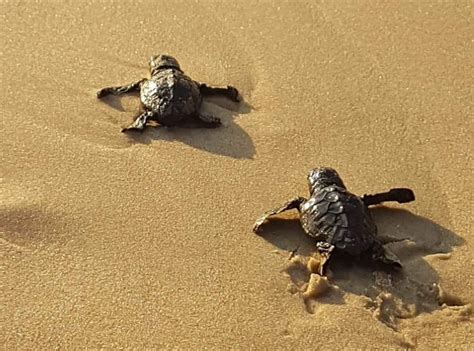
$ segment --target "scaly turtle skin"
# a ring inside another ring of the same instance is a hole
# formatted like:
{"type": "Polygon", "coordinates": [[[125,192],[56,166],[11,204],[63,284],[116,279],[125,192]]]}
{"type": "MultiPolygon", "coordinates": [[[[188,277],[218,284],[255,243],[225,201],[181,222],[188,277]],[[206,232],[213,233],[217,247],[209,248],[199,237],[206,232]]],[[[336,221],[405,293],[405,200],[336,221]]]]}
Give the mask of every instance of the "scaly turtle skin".
{"type": "Polygon", "coordinates": [[[123,132],[131,130],[143,130],[148,120],[152,120],[164,126],[175,126],[191,120],[196,120],[206,127],[211,128],[218,127],[221,123],[219,118],[199,113],[203,96],[218,95],[225,96],[239,103],[240,99],[237,89],[230,86],[223,88],[211,87],[194,81],[183,73],[176,59],[167,55],[152,56],[149,63],[151,75],[151,79],[143,79],[125,86],[103,88],[97,93],[97,97],[101,98],[110,94],[118,95],[133,91],[140,91],[140,95],[143,111],[129,127],[122,129],[123,132]]]}
{"type": "Polygon", "coordinates": [[[323,274],[325,265],[334,249],[355,256],[365,255],[374,260],[395,267],[402,267],[399,259],[392,253],[383,247],[383,243],[399,241],[393,238],[381,238],[377,236],[377,228],[368,210],[368,206],[379,204],[386,201],[395,201],[402,203],[414,201],[415,197],[412,190],[404,188],[393,189],[388,192],[360,197],[349,192],[346,188],[337,172],[330,168],[319,168],[311,171],[308,176],[310,195],[309,199],[298,197],[289,201],[281,207],[267,212],[256,221],[253,229],[256,234],[262,225],[269,217],[291,209],[297,209],[300,213],[300,221],[304,231],[317,240],[317,248],[323,258],[319,273],[323,274]]]}

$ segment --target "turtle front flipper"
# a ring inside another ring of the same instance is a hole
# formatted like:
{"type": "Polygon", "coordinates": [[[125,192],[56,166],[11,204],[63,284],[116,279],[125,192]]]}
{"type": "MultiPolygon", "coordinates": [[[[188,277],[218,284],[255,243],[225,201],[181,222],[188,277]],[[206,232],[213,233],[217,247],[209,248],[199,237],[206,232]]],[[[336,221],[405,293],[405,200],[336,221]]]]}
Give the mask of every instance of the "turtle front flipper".
{"type": "Polygon", "coordinates": [[[122,132],[125,132],[133,130],[143,131],[146,125],[148,119],[153,115],[151,112],[147,111],[137,117],[133,123],[127,127],[122,129],[122,132]]]}
{"type": "Polygon", "coordinates": [[[242,101],[241,100],[239,93],[237,89],[231,86],[228,86],[224,88],[218,87],[212,87],[205,84],[198,84],[201,95],[206,96],[221,95],[226,97],[233,101],[238,102],[242,101]]]}
{"type": "Polygon", "coordinates": [[[268,211],[263,215],[257,219],[253,227],[253,231],[257,234],[262,224],[271,216],[276,215],[280,213],[288,210],[295,209],[295,208],[299,210],[299,206],[304,202],[306,201],[306,199],[302,197],[297,197],[287,202],[282,206],[278,208],[268,211]]]}
{"type": "Polygon", "coordinates": [[[392,252],[387,248],[383,246],[380,242],[374,241],[371,251],[371,256],[372,260],[394,268],[403,268],[399,258],[392,252]]]}
{"type": "Polygon", "coordinates": [[[142,83],[148,79],[142,79],[140,80],[124,86],[111,87],[107,87],[102,89],[97,92],[97,98],[101,98],[111,94],[116,95],[118,95],[126,93],[133,91],[139,91],[142,83]]]}
{"type": "Polygon", "coordinates": [[[394,188],[387,192],[370,195],[363,195],[362,199],[366,206],[376,205],[385,202],[394,201],[400,203],[405,203],[414,201],[415,197],[414,193],[411,189],[405,188],[394,188]]]}

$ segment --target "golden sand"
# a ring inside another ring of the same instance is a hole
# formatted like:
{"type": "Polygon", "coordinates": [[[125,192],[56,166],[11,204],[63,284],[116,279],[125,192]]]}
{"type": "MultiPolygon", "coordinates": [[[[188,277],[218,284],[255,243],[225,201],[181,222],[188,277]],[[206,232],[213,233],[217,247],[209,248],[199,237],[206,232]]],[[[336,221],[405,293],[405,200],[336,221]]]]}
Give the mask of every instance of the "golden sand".
{"type": "Polygon", "coordinates": [[[473,234],[472,91],[472,4],[468,2],[283,2],[252,4],[247,2],[87,1],[65,5],[52,1],[37,3],[4,0],[1,4],[1,108],[2,112],[0,210],[0,334],[2,349],[138,348],[223,349],[357,349],[472,349],[473,234]],[[418,199],[411,204],[373,210],[380,233],[410,239],[390,246],[405,266],[402,276],[378,271],[355,263],[335,264],[328,279],[331,289],[306,304],[300,290],[311,280],[304,261],[314,252],[314,242],[305,236],[291,213],[264,226],[262,237],[251,233],[253,221],[262,213],[296,195],[307,196],[306,175],[310,168],[324,165],[336,168],[351,191],[360,194],[402,186],[413,188],[418,199]],[[178,58],[186,74],[207,84],[237,86],[246,101],[239,107],[223,100],[207,101],[205,108],[224,119],[224,127],[215,130],[149,128],[141,137],[131,138],[119,132],[136,114],[139,104],[136,94],[98,102],[94,92],[105,86],[124,84],[147,76],[147,57],[165,52],[178,58]],[[287,259],[289,250],[305,259],[297,266],[287,259]]]}

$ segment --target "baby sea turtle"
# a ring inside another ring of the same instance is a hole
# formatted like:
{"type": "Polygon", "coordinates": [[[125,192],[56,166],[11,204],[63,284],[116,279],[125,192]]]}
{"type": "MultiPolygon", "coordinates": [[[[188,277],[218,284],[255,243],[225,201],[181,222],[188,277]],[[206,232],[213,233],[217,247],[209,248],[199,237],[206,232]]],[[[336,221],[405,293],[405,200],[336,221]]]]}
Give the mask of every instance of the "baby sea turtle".
{"type": "Polygon", "coordinates": [[[395,201],[402,203],[414,201],[415,197],[412,190],[404,188],[398,188],[382,193],[360,197],[349,192],[346,188],[337,172],[331,168],[318,168],[311,171],[308,176],[310,198],[297,197],[289,201],[279,208],[267,212],[256,221],[253,229],[256,234],[264,222],[269,217],[291,209],[297,209],[300,213],[300,221],[304,231],[309,235],[317,239],[317,248],[322,258],[318,273],[323,274],[325,265],[334,249],[355,256],[365,256],[376,262],[380,262],[387,265],[400,268],[401,264],[397,256],[386,249],[382,244],[399,240],[392,238],[385,238],[385,240],[377,236],[377,228],[368,210],[368,206],[379,204],[386,201],[395,201]]]}
{"type": "Polygon", "coordinates": [[[140,98],[144,110],[131,125],[123,129],[122,132],[133,130],[143,130],[148,120],[152,120],[164,126],[173,126],[194,120],[206,127],[213,128],[222,124],[219,118],[199,113],[203,96],[218,95],[223,95],[236,102],[241,101],[236,87],[228,86],[224,88],[212,87],[194,81],[183,73],[178,62],[174,57],[166,55],[151,56],[149,63],[151,75],[151,79],[142,79],[125,86],[103,88],[97,93],[97,97],[101,98],[110,94],[118,95],[134,91],[140,91],[140,98]]]}

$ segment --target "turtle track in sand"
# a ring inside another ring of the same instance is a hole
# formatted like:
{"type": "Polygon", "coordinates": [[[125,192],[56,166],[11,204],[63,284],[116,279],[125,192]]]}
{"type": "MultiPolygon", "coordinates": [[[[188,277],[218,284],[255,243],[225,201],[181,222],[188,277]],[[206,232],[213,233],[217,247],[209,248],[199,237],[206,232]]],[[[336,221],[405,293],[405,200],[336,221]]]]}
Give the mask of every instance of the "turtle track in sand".
{"type": "Polygon", "coordinates": [[[460,298],[443,288],[438,274],[430,263],[434,260],[456,259],[452,252],[454,247],[463,244],[464,240],[455,234],[429,220],[404,210],[379,207],[372,211],[381,235],[389,234],[395,237],[408,239],[400,242],[388,244],[391,250],[401,258],[403,270],[399,272],[382,270],[363,260],[348,259],[347,257],[334,257],[329,267],[327,278],[316,277],[317,256],[312,257],[316,253],[315,242],[300,229],[298,220],[287,220],[277,217],[268,223],[263,237],[281,250],[293,251],[282,272],[290,281],[287,291],[301,297],[308,312],[314,315],[322,304],[342,304],[363,307],[375,318],[393,330],[400,331],[403,323],[424,314],[444,310],[453,311],[464,319],[470,319],[471,307],[460,298]]]}

